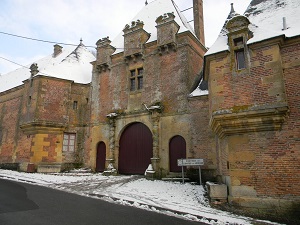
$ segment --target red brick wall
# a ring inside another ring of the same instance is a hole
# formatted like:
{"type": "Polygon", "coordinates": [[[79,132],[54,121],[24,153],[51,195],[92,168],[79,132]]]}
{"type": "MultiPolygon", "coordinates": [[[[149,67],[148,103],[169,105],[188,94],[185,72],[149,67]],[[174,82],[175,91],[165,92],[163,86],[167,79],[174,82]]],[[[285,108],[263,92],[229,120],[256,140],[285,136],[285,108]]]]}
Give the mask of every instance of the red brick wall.
{"type": "Polygon", "coordinates": [[[69,94],[71,90],[71,86],[70,82],[57,79],[40,78],[40,83],[37,91],[39,94],[37,101],[36,118],[37,120],[41,120],[57,122],[62,123],[66,122],[66,118],[64,116],[68,116],[68,111],[69,101],[69,94]]]}
{"type": "MultiPolygon", "coordinates": [[[[151,45],[151,49],[146,50],[147,54],[144,56],[144,60],[139,59],[135,63],[131,59],[127,65],[125,63],[121,54],[112,57],[112,62],[111,69],[99,74],[99,81],[100,85],[98,106],[100,106],[99,112],[93,112],[93,115],[98,114],[101,118],[101,122],[106,122],[106,115],[114,110],[120,109],[124,111],[130,109],[129,97],[137,94],[129,92],[129,74],[130,68],[139,67],[144,67],[144,89],[139,93],[140,97],[138,97],[140,104],[140,108],[144,109],[143,103],[149,105],[160,101],[164,106],[164,113],[181,113],[187,110],[187,97],[196,77],[200,70],[202,65],[202,59],[199,53],[195,53],[195,49],[182,45],[174,52],[171,48],[168,53],[164,52],[161,56],[157,54],[156,50],[151,45]]],[[[186,37],[181,40],[193,42],[186,37]]],[[[93,90],[95,95],[98,95],[97,90],[93,90]]]]}
{"type": "Polygon", "coordinates": [[[19,126],[19,119],[20,111],[22,100],[22,92],[17,89],[8,92],[5,94],[1,94],[0,99],[0,127],[1,131],[0,132],[0,162],[7,163],[13,163],[16,149],[17,149],[18,137],[20,131],[19,126]]]}

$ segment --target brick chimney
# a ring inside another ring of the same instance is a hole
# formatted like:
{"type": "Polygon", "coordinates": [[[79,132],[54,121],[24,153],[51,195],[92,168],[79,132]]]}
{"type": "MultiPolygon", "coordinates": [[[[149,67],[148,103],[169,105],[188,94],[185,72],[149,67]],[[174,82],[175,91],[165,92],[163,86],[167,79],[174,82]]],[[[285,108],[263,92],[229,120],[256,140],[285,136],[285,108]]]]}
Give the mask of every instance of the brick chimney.
{"type": "Polygon", "coordinates": [[[195,33],[198,38],[203,45],[204,47],[205,45],[204,27],[203,12],[203,0],[193,0],[193,4],[194,22],[194,27],[195,33]]]}
{"type": "Polygon", "coordinates": [[[62,52],[62,49],[63,47],[57,44],[55,44],[54,47],[53,57],[55,58],[57,56],[62,52]]]}

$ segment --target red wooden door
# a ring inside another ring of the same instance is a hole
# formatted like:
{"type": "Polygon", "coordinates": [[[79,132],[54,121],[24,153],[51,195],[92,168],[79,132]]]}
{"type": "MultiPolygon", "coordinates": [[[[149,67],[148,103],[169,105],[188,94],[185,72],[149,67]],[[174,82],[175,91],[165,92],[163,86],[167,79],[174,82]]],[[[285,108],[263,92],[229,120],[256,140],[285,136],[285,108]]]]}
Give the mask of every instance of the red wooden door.
{"type": "Polygon", "coordinates": [[[106,146],[104,142],[99,142],[97,146],[97,150],[96,165],[96,171],[99,172],[103,172],[105,169],[106,153],[106,146]]]}
{"type": "Polygon", "coordinates": [[[153,151],[152,134],[150,130],[149,130],[147,126],[141,123],[133,123],[126,128],[122,134],[120,139],[119,152],[119,173],[124,174],[144,174],[144,173],[148,166],[151,162],[151,158],[153,157],[153,151]]]}
{"type": "Polygon", "coordinates": [[[170,168],[170,172],[181,172],[181,167],[178,167],[177,164],[177,159],[186,158],[186,144],[185,139],[181,136],[175,136],[170,140],[169,145],[169,152],[170,168]]]}

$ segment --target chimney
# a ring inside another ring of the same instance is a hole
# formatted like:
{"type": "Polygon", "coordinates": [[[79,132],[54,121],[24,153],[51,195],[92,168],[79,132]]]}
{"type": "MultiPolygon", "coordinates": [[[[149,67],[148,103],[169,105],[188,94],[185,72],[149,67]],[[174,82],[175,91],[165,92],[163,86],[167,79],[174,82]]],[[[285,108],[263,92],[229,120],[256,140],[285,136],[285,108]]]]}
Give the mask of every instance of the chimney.
{"type": "Polygon", "coordinates": [[[57,44],[55,44],[54,47],[54,51],[53,56],[54,58],[59,55],[62,51],[62,49],[63,47],[57,44]]]}
{"type": "Polygon", "coordinates": [[[194,28],[196,36],[200,41],[203,45],[204,47],[205,45],[204,28],[203,11],[203,0],[193,0],[193,4],[194,22],[194,28]]]}

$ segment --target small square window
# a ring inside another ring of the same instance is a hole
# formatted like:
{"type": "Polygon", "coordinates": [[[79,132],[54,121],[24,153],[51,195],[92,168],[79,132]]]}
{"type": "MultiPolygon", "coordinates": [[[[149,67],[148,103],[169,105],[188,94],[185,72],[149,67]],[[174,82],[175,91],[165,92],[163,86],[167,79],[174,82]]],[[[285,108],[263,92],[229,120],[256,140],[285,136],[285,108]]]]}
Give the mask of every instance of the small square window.
{"type": "Polygon", "coordinates": [[[243,37],[238,38],[234,39],[234,45],[237,46],[243,46],[243,37]]]}
{"type": "Polygon", "coordinates": [[[140,75],[138,76],[143,75],[143,68],[139,68],[138,71],[138,75],[140,75]]]}
{"type": "Polygon", "coordinates": [[[135,77],[136,73],[135,74],[135,70],[130,71],[131,73],[131,77],[135,77]]]}

